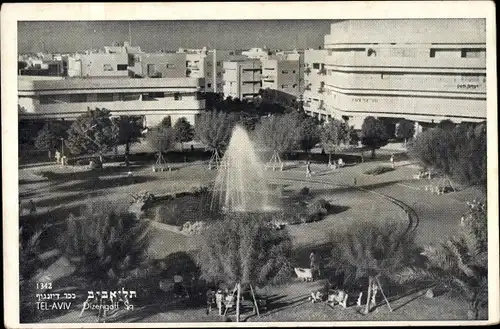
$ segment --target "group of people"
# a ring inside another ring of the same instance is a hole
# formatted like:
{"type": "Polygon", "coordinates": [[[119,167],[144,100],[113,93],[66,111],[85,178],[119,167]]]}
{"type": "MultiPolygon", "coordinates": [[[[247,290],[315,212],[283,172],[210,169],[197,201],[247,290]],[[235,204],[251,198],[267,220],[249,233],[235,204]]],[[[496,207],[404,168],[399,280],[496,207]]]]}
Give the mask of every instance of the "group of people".
{"type": "Polygon", "coordinates": [[[66,165],[67,160],[66,156],[62,155],[61,154],[57,149],[55,152],[55,156],[56,164],[66,165]]]}
{"type": "Polygon", "coordinates": [[[207,307],[206,314],[208,315],[212,310],[212,306],[214,305],[218,308],[218,313],[221,317],[223,314],[223,308],[230,308],[234,304],[235,292],[231,292],[226,288],[225,290],[219,289],[215,291],[209,288],[206,293],[207,301],[207,307]]]}

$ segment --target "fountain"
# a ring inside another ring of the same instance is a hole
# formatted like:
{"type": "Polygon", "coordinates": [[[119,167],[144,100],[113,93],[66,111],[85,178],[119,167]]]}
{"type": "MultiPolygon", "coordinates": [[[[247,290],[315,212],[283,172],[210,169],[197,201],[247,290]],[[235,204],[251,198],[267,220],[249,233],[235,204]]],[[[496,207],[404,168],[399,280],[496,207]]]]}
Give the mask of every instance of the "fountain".
{"type": "Polygon", "coordinates": [[[253,144],[244,128],[236,126],[233,130],[230,142],[223,158],[215,180],[212,201],[212,209],[216,204],[222,207],[225,211],[240,212],[265,212],[278,210],[272,199],[269,186],[268,187],[264,173],[264,167],[256,153],[253,144]]]}

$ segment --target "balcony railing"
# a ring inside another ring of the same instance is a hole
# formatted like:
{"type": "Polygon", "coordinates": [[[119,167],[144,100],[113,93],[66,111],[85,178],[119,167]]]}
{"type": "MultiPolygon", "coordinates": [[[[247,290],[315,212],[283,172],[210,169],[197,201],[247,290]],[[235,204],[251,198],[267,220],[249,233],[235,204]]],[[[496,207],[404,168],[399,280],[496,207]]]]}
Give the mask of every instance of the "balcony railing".
{"type": "Polygon", "coordinates": [[[326,75],[327,74],[327,70],[323,68],[319,70],[318,73],[320,75],[326,75]]]}

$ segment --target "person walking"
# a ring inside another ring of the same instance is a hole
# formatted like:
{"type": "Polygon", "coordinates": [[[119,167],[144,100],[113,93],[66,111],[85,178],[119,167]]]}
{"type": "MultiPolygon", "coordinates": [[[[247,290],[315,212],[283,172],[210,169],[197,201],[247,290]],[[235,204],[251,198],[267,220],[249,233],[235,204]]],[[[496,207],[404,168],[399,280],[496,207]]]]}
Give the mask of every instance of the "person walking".
{"type": "Polygon", "coordinates": [[[310,161],[307,161],[306,164],[306,178],[309,177],[311,177],[311,172],[310,161]]]}
{"type": "Polygon", "coordinates": [[[314,279],[320,276],[320,272],[318,259],[316,254],[314,250],[313,250],[310,255],[309,258],[310,262],[310,266],[313,278],[314,279]]]}
{"type": "Polygon", "coordinates": [[[224,295],[221,289],[218,289],[218,290],[215,295],[215,298],[217,306],[219,312],[219,316],[222,316],[222,307],[224,295]]]}
{"type": "Polygon", "coordinates": [[[390,160],[392,168],[396,167],[395,166],[394,162],[395,158],[394,160],[394,154],[391,154],[390,160]]]}
{"type": "Polygon", "coordinates": [[[55,153],[56,164],[59,164],[61,159],[61,154],[57,149],[55,153]]]}

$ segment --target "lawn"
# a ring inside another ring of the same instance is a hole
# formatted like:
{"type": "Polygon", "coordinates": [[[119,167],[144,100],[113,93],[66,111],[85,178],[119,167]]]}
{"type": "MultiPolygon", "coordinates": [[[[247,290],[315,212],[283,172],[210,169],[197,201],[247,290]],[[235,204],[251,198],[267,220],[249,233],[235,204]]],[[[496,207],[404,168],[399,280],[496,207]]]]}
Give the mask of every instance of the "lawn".
{"type": "MultiPolygon", "coordinates": [[[[374,220],[382,222],[388,220],[407,220],[401,208],[379,195],[384,194],[400,200],[414,209],[418,213],[417,241],[421,243],[437,243],[455,232],[461,214],[466,208],[461,196],[454,198],[452,194],[437,197],[424,191],[404,186],[413,184],[411,177],[418,169],[402,166],[381,175],[367,176],[362,173],[375,166],[373,161],[330,171],[322,164],[312,164],[313,177],[306,179],[300,163],[282,172],[268,172],[270,182],[285,185],[285,190],[299,191],[302,187],[308,187],[315,198],[322,198],[343,210],[316,222],[291,226],[287,228],[291,236],[295,250],[293,260],[295,266],[307,267],[310,249],[317,249],[323,257],[329,256],[328,243],[332,232],[339,232],[360,220],[374,220]],[[362,187],[368,191],[359,191],[356,187],[362,187]],[[352,185],[356,177],[356,186],[352,185]]],[[[115,164],[106,164],[107,168],[98,177],[95,173],[51,166],[40,168],[32,167],[20,170],[20,181],[19,190],[21,205],[33,199],[40,213],[57,210],[65,214],[91,202],[104,199],[110,202],[127,203],[131,201],[130,194],[145,190],[158,195],[174,192],[185,191],[208,183],[214,178],[215,172],[207,170],[205,164],[195,162],[177,165],[172,172],[153,173],[148,165],[138,165],[132,169],[132,176],[128,177],[127,170],[115,164]]],[[[322,304],[312,304],[305,300],[310,292],[323,284],[319,281],[311,283],[292,282],[283,286],[269,287],[259,292],[274,300],[272,308],[260,318],[247,314],[248,321],[318,321],[419,320],[466,319],[467,304],[457,299],[445,295],[428,300],[417,292],[393,302],[395,311],[391,313],[383,305],[368,315],[361,315],[353,307],[346,310],[340,308],[332,309],[322,304]]],[[[152,305],[125,317],[122,321],[172,322],[221,321],[216,315],[205,315],[203,307],[172,307],[162,302],[162,296],[158,296],[161,305],[152,305]]],[[[189,237],[166,230],[154,228],[147,254],[152,259],[162,260],[173,254],[193,251],[196,237],[189,237]]],[[[43,317],[46,322],[96,322],[90,311],[84,318],[77,318],[78,312],[72,311],[66,314],[43,317]]]]}

